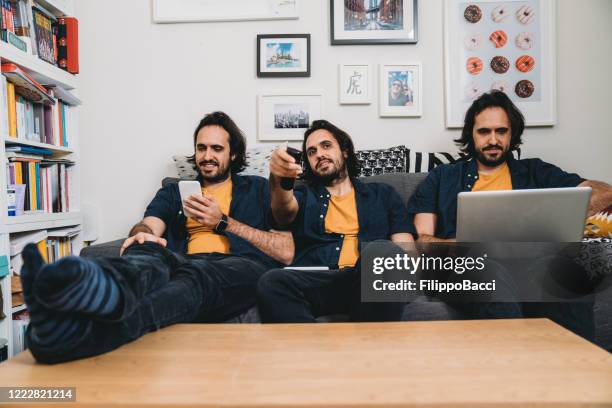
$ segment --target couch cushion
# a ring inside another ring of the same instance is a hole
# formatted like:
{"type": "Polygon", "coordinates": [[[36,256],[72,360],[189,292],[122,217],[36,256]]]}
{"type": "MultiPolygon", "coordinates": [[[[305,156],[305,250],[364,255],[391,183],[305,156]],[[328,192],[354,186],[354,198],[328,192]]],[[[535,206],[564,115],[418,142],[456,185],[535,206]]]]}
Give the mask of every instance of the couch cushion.
{"type": "Polygon", "coordinates": [[[376,182],[385,183],[392,186],[397,191],[404,202],[407,202],[408,200],[416,190],[419,184],[429,175],[426,173],[402,174],[396,173],[394,174],[386,174],[364,178],[362,179],[365,183],[376,182]]]}

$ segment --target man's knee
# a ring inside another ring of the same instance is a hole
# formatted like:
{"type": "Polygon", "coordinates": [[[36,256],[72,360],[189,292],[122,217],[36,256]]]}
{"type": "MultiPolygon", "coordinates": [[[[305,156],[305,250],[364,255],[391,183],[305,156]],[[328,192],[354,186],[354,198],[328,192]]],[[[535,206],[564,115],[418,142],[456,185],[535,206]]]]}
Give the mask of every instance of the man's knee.
{"type": "Polygon", "coordinates": [[[288,270],[280,268],[274,269],[265,272],[259,279],[257,285],[257,295],[258,299],[266,299],[275,295],[279,289],[287,287],[291,280],[291,273],[295,273],[295,271],[288,270]]]}

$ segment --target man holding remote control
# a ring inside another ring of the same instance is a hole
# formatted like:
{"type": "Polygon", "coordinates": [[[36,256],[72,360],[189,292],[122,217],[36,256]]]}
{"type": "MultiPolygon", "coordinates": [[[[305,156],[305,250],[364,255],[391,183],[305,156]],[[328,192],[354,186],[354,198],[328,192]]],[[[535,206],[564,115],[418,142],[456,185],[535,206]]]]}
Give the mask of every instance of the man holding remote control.
{"type": "Polygon", "coordinates": [[[24,264],[21,274],[25,298],[32,320],[27,332],[27,345],[39,362],[56,363],[96,355],[112,350],[149,332],[176,323],[201,322],[221,322],[239,315],[255,305],[256,282],[266,270],[291,262],[295,253],[291,234],[269,231],[268,222],[270,200],[268,182],[262,177],[237,175],[246,165],[244,136],[230,117],[220,111],[204,116],[194,133],[195,161],[203,194],[190,196],[182,202],[177,184],[169,184],[159,190],[146,210],[144,219],[133,227],[128,238],[123,245],[121,257],[87,259],[72,256],[46,266],[35,245],[28,245],[23,252],[24,264]],[[188,210],[190,216],[186,217],[182,209],[188,210]]]}
{"type": "Polygon", "coordinates": [[[413,227],[402,199],[391,186],[379,183],[363,183],[358,180],[359,168],[352,140],[348,134],[326,120],[316,120],[305,133],[302,146],[304,162],[304,183],[294,188],[293,182],[303,171],[296,151],[281,147],[272,154],[270,165],[271,210],[274,221],[279,225],[292,231],[296,247],[296,256],[292,265],[298,267],[329,267],[330,270],[308,270],[274,269],[267,272],[260,278],[257,289],[259,311],[263,322],[314,322],[318,316],[342,313],[349,314],[352,321],[384,321],[401,319],[404,303],[363,303],[360,299],[360,280],[359,253],[360,243],[382,240],[397,242],[412,242],[413,227]]]}

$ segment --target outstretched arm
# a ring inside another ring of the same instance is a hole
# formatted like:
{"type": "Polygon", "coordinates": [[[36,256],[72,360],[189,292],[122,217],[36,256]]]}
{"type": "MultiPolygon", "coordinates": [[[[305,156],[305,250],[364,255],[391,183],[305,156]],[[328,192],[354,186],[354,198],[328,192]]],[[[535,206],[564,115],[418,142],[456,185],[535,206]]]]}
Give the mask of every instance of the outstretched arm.
{"type": "Polygon", "coordinates": [[[596,213],[606,208],[612,204],[612,186],[604,182],[592,180],[587,180],[578,185],[578,187],[592,187],[592,193],[589,205],[588,216],[594,215],[596,213]]]}
{"type": "Polygon", "coordinates": [[[286,177],[296,179],[301,172],[301,167],[295,161],[286,151],[286,147],[282,146],[273,152],[270,161],[270,173],[269,181],[271,200],[271,208],[274,219],[280,226],[286,226],[292,223],[297,215],[299,208],[298,203],[293,193],[293,190],[284,190],[281,186],[281,178],[286,177]]]}

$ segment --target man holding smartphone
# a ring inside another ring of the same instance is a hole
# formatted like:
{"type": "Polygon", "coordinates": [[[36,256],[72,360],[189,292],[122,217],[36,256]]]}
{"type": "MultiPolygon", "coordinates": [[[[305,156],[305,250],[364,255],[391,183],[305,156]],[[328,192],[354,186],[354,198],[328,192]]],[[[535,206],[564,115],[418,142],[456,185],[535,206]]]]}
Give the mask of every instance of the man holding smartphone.
{"type": "Polygon", "coordinates": [[[348,134],[326,120],[316,120],[305,133],[303,144],[304,170],[304,184],[294,187],[282,180],[294,179],[302,173],[302,168],[283,147],[272,153],[270,165],[271,210],[275,222],[282,227],[290,229],[295,237],[296,256],[292,265],[298,267],[314,267],[327,266],[330,270],[308,270],[274,269],[265,273],[259,281],[257,291],[259,311],[263,322],[314,322],[318,316],[342,313],[347,314],[355,321],[371,321],[400,320],[404,303],[363,303],[360,299],[360,270],[359,266],[360,244],[377,240],[390,240],[394,242],[412,242],[413,227],[402,199],[391,186],[380,183],[363,183],[358,180],[359,165],[351,138],[348,134]]]}
{"type": "Polygon", "coordinates": [[[246,144],[243,134],[230,117],[220,111],[204,116],[194,133],[194,157],[202,192],[181,200],[178,184],[170,184],[160,189],[147,208],[143,220],[133,227],[121,250],[122,257],[87,259],[72,256],[46,266],[35,245],[28,246],[23,250],[24,264],[21,275],[31,321],[27,334],[27,343],[35,358],[40,362],[54,363],[96,355],[112,350],[149,332],[172,324],[194,322],[221,322],[239,315],[254,305],[256,282],[266,270],[291,262],[295,253],[291,234],[271,231],[268,225],[270,198],[267,180],[260,177],[239,175],[246,165],[246,144]]]}

